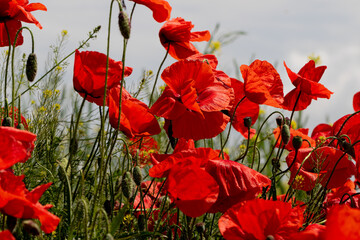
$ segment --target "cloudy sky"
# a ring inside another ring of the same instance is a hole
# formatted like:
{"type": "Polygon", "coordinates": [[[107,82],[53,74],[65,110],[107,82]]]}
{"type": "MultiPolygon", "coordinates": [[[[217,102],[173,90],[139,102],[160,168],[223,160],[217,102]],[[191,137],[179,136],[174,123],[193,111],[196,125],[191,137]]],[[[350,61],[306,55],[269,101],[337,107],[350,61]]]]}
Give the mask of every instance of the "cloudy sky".
{"type": "MultiPolygon", "coordinates": [[[[327,116],[331,123],[343,115],[352,112],[352,95],[360,90],[360,17],[358,13],[360,9],[360,2],[355,0],[305,0],[301,1],[289,0],[259,0],[255,1],[243,0],[184,0],[180,1],[168,0],[172,7],[172,18],[181,17],[195,24],[195,31],[208,30],[212,31],[217,23],[221,24],[219,34],[223,34],[233,31],[245,31],[246,35],[240,37],[231,44],[223,47],[218,57],[219,61],[219,69],[224,70],[230,77],[235,77],[234,61],[238,62],[238,67],[242,64],[249,64],[252,59],[266,60],[276,65],[284,84],[284,93],[290,91],[292,87],[284,69],[283,60],[296,73],[308,60],[309,55],[321,56],[321,64],[328,67],[321,81],[327,88],[334,92],[330,100],[322,100],[314,101],[304,113],[309,116],[309,128],[326,121],[327,116]]],[[[34,11],[34,15],[41,23],[44,29],[38,30],[34,25],[30,26],[34,31],[39,64],[45,63],[49,49],[49,45],[54,43],[62,30],[67,30],[69,34],[69,39],[64,52],[70,52],[77,46],[79,42],[87,37],[88,32],[98,25],[103,26],[97,39],[92,41],[88,50],[106,53],[106,42],[110,1],[88,0],[64,0],[60,1],[48,0],[40,1],[49,8],[47,12],[34,11]]],[[[127,58],[127,65],[135,68],[132,77],[136,81],[140,79],[143,70],[156,70],[164,56],[165,52],[158,39],[158,32],[162,24],[153,20],[151,11],[144,6],[138,5],[135,10],[130,41],[128,45],[127,58]]],[[[117,25],[118,7],[114,5],[111,37],[111,57],[116,60],[121,60],[122,40],[117,25]]],[[[72,80],[72,67],[68,67],[68,72],[65,76],[69,85],[72,80]]],[[[132,8],[133,2],[125,0],[128,12],[132,8]]],[[[169,65],[174,61],[169,58],[164,67],[169,65]]],[[[199,44],[199,50],[203,49],[204,45],[199,44]]]]}

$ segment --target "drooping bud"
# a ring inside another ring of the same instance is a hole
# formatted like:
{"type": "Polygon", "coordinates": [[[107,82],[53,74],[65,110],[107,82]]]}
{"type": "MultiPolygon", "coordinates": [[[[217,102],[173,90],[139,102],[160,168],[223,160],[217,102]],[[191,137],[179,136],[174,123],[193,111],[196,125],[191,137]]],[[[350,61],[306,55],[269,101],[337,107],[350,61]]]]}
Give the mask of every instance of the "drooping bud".
{"type": "Polygon", "coordinates": [[[127,171],[123,176],[121,184],[121,187],[123,195],[128,199],[130,199],[132,197],[134,186],[132,178],[131,173],[127,171]]]}
{"type": "Polygon", "coordinates": [[[243,119],[245,127],[250,128],[252,124],[252,118],[250,117],[246,117],[243,119]]]}
{"type": "Polygon", "coordinates": [[[344,140],[343,141],[339,141],[340,143],[341,149],[345,152],[346,152],[354,158],[355,158],[355,151],[353,145],[348,142],[344,140]]]}
{"type": "Polygon", "coordinates": [[[289,142],[290,138],[290,130],[288,125],[286,124],[284,124],[281,129],[281,137],[284,144],[287,144],[289,142]]]}
{"type": "Polygon", "coordinates": [[[283,123],[283,119],[281,115],[280,115],[276,118],[276,122],[279,127],[281,127],[283,123]]]}
{"type": "Polygon", "coordinates": [[[26,67],[26,74],[27,78],[30,82],[34,81],[35,77],[36,77],[37,69],[37,58],[35,53],[30,53],[27,60],[26,67]]]}
{"type": "Polygon", "coordinates": [[[5,117],[2,122],[2,126],[8,127],[12,126],[12,121],[11,117],[5,117]]]}
{"type": "Polygon", "coordinates": [[[292,140],[292,144],[295,150],[298,150],[302,145],[303,140],[301,136],[294,136],[292,140]]]}
{"type": "Polygon", "coordinates": [[[32,220],[24,220],[22,223],[23,229],[28,233],[34,236],[36,236],[40,235],[41,230],[40,229],[39,225],[32,220]]]}
{"type": "Polygon", "coordinates": [[[290,123],[290,118],[288,117],[285,118],[285,123],[283,124],[285,124],[289,126],[290,126],[291,122],[290,123]]]}
{"type": "Polygon", "coordinates": [[[119,14],[118,17],[118,22],[120,30],[120,31],[122,35],[125,39],[129,39],[130,35],[131,26],[130,25],[130,21],[128,16],[126,12],[122,10],[119,14]]]}
{"type": "Polygon", "coordinates": [[[133,168],[133,179],[136,185],[139,186],[141,183],[143,179],[142,177],[141,168],[138,166],[137,166],[133,168]]]}

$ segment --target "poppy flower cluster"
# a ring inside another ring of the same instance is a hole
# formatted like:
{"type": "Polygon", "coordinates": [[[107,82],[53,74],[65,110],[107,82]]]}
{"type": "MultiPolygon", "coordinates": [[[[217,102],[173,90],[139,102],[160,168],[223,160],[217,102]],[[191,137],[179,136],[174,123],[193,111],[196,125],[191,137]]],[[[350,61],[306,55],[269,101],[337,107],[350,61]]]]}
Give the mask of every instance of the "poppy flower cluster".
{"type": "MultiPolygon", "coordinates": [[[[31,219],[38,219],[41,224],[41,228],[46,234],[54,231],[59,223],[60,219],[48,211],[52,206],[48,204],[44,206],[39,203],[39,200],[43,193],[49,188],[52,183],[48,183],[37,187],[31,191],[27,190],[23,182],[24,176],[15,176],[11,168],[14,164],[27,161],[31,155],[34,148],[34,143],[36,139],[36,135],[26,131],[10,127],[0,127],[0,140],[1,144],[0,159],[0,211],[5,214],[16,218],[31,219]]],[[[5,232],[1,234],[8,234],[5,232]]]]}
{"type": "MultiPolygon", "coordinates": [[[[47,9],[43,4],[39,3],[31,3],[27,0],[18,1],[8,0],[1,1],[0,18],[0,47],[8,46],[15,41],[15,36],[17,32],[22,26],[21,22],[34,23],[38,28],[43,29],[41,25],[31,13],[33,11],[39,10],[46,11],[47,9]],[[10,44],[9,41],[9,36],[10,38],[10,44]]],[[[23,38],[20,32],[17,39],[16,46],[23,44],[23,38]]]]}

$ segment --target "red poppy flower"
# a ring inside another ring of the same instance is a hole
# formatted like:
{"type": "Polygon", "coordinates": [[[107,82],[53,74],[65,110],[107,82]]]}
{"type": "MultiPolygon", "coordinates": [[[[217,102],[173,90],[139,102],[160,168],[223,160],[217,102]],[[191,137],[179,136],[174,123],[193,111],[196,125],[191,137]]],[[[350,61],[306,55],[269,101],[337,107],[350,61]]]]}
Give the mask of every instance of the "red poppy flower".
{"type": "MultiPolygon", "coordinates": [[[[156,153],[158,153],[159,149],[159,147],[155,139],[151,137],[147,136],[148,137],[144,137],[130,138],[128,142],[129,144],[128,149],[129,147],[129,152],[133,158],[134,159],[136,159],[136,155],[137,156],[139,160],[140,167],[143,167],[151,164],[151,154],[156,153]],[[138,156],[137,155],[138,152],[138,156]]],[[[124,147],[124,151],[126,151],[125,146],[124,147]]]]}
{"type": "MultiPolygon", "coordinates": [[[[159,134],[161,131],[160,127],[154,115],[149,112],[147,105],[135,98],[134,98],[123,88],[121,105],[122,104],[121,110],[120,123],[120,129],[126,136],[130,138],[142,136],[147,136],[159,134]]],[[[109,94],[107,100],[109,108],[109,120],[112,127],[116,129],[118,126],[119,107],[120,89],[120,85],[118,85],[109,89],[109,94]]]]}
{"type": "Polygon", "coordinates": [[[327,67],[325,66],[315,67],[315,62],[311,59],[297,74],[291,71],[284,62],[284,65],[287,71],[289,77],[291,81],[296,88],[287,94],[284,99],[284,109],[292,111],[297,100],[295,111],[305,110],[310,104],[312,100],[317,100],[317,98],[325,98],[329,99],[333,92],[330,91],[322,85],[323,84],[318,83],[323,74],[327,67]],[[300,95],[298,102],[297,99],[300,93],[300,95]]]}
{"type": "MultiPolygon", "coordinates": [[[[247,98],[243,99],[239,104],[239,102],[245,95],[244,89],[244,85],[242,82],[232,78],[231,81],[231,86],[234,90],[235,97],[233,103],[233,107],[230,112],[230,115],[233,116],[232,125],[236,131],[240,132],[245,138],[248,138],[248,128],[244,124],[244,117],[251,117],[252,123],[251,125],[255,124],[259,114],[259,104],[252,102],[247,98]]],[[[255,129],[250,129],[250,139],[255,135],[256,131],[255,129]]]]}
{"type": "Polygon", "coordinates": [[[265,61],[256,60],[249,66],[245,65],[241,65],[240,69],[242,76],[244,80],[245,90],[245,94],[249,100],[253,102],[258,104],[262,104],[279,108],[282,108],[283,100],[284,102],[283,85],[280,76],[276,70],[269,62],[265,61]]]}
{"type": "Polygon", "coordinates": [[[32,133],[27,131],[21,130],[11,127],[0,127],[0,169],[5,169],[9,168],[18,162],[25,162],[29,159],[34,148],[34,143],[36,139],[36,135],[32,133]]]}
{"type": "MultiPolygon", "coordinates": [[[[103,104],[103,99],[105,83],[106,66],[107,56],[104,54],[97,52],[87,51],[81,52],[76,49],[75,55],[74,70],[73,81],[74,89],[83,97],[87,94],[86,100],[93,102],[100,106],[104,105],[103,104]]],[[[115,61],[109,58],[108,78],[107,85],[107,89],[109,89],[116,85],[120,83],[122,74],[123,65],[121,61],[115,61]]],[[[132,68],[128,67],[125,67],[125,77],[129,76],[132,72],[132,68]]]]}
{"type": "MultiPolygon", "coordinates": [[[[21,21],[29,23],[33,23],[42,30],[42,26],[40,24],[30,12],[37,10],[41,10],[46,11],[46,7],[40,3],[31,3],[30,5],[28,0],[15,1],[13,0],[1,0],[0,19],[0,47],[9,46],[8,35],[5,27],[5,23],[8,29],[11,43],[14,43],[16,32],[22,27],[21,21]]],[[[23,41],[23,37],[20,33],[15,46],[22,45],[23,41]]]]}
{"type": "MultiPolygon", "coordinates": [[[[171,168],[178,163],[190,157],[197,159],[197,165],[203,167],[204,167],[209,160],[219,159],[220,150],[214,150],[211,148],[195,148],[193,139],[187,141],[184,139],[179,139],[179,140],[174,150],[173,154],[152,154],[152,162],[154,166],[149,170],[149,176],[156,178],[160,178],[167,177],[171,168]]],[[[229,156],[224,152],[224,159],[229,159],[229,156]]]]}
{"type": "Polygon", "coordinates": [[[163,22],[167,20],[169,20],[172,8],[168,2],[164,0],[129,0],[139,4],[144,5],[153,11],[153,18],[158,22],[163,22]]]}
{"type": "MultiPolygon", "coordinates": [[[[326,138],[331,136],[333,130],[331,125],[327,124],[318,124],[313,130],[311,136],[311,138],[315,140],[317,144],[324,143],[326,138]]],[[[332,140],[326,140],[327,144],[328,143],[332,140]]]]}
{"type": "Polygon", "coordinates": [[[16,240],[14,236],[13,236],[9,230],[5,230],[5,231],[0,232],[0,239],[5,240],[16,240]]]}
{"type": "MultiPolygon", "coordinates": [[[[293,146],[292,141],[295,136],[300,136],[303,140],[307,140],[308,141],[303,141],[301,147],[299,148],[305,148],[314,147],[317,145],[316,144],[315,140],[308,136],[308,133],[309,129],[300,128],[296,130],[291,128],[290,129],[290,139],[288,143],[285,147],[288,151],[292,151],[296,149],[293,146]],[[310,147],[309,145],[310,142],[310,147]]],[[[279,127],[277,127],[273,132],[275,139],[276,139],[280,136],[279,140],[276,144],[276,147],[280,147],[280,143],[282,139],[281,136],[281,131],[279,127]]]]}
{"type": "Polygon", "coordinates": [[[351,208],[346,205],[335,205],[331,210],[328,215],[326,226],[326,233],[325,231],[326,240],[334,240],[341,239],[352,240],[356,240],[360,239],[359,225],[360,219],[360,210],[351,208]]]}
{"type": "MultiPolygon", "coordinates": [[[[335,188],[344,184],[351,176],[355,174],[355,167],[347,154],[341,158],[335,169],[335,164],[343,154],[343,151],[330,147],[321,147],[314,150],[311,148],[303,148],[299,149],[295,162],[290,169],[291,173],[289,184],[292,184],[293,189],[300,189],[305,191],[309,191],[313,189],[318,182],[325,187],[333,170],[335,170],[326,188],[335,188]],[[299,167],[305,159],[305,161],[301,168],[299,167]]],[[[286,157],[286,161],[289,167],[293,163],[295,155],[295,151],[293,151],[286,157]]]]}
{"type": "Polygon", "coordinates": [[[196,140],[215,137],[224,130],[230,118],[220,111],[231,108],[231,100],[233,96],[233,90],[220,81],[216,79],[212,68],[206,63],[198,61],[183,60],[173,64],[169,67],[165,69],[161,76],[164,81],[167,85],[163,93],[151,108],[151,112],[158,116],[163,117],[168,120],[165,127],[168,133],[170,132],[174,138],[183,138],[196,140]]]}
{"type": "Polygon", "coordinates": [[[355,208],[360,208],[360,195],[355,195],[350,198],[348,195],[352,195],[358,193],[355,189],[355,184],[352,180],[348,180],[345,184],[337,188],[331,189],[331,190],[326,196],[326,198],[323,205],[324,205],[325,212],[323,213],[327,214],[327,213],[330,209],[332,207],[339,204],[342,200],[342,203],[352,207],[355,208]]]}
{"type": "Polygon", "coordinates": [[[169,173],[166,184],[166,189],[176,205],[185,215],[192,217],[198,217],[207,212],[216,201],[219,193],[219,187],[216,181],[211,177],[212,176],[199,166],[199,159],[192,157],[188,157],[172,167],[169,173]]]}
{"type": "Polygon", "coordinates": [[[224,212],[232,206],[237,203],[243,201],[255,199],[258,194],[262,192],[263,187],[271,185],[271,180],[267,177],[256,171],[242,164],[233,161],[227,160],[209,160],[206,164],[205,169],[215,180],[219,186],[219,195],[216,202],[212,206],[207,212],[213,213],[220,212],[224,212]]]}
{"type": "Polygon", "coordinates": [[[47,205],[43,206],[38,202],[41,196],[47,189],[52,183],[45,184],[37,187],[30,192],[26,189],[25,185],[22,180],[23,180],[24,176],[16,176],[12,173],[8,171],[0,170],[0,209],[3,213],[17,218],[34,219],[38,219],[41,224],[41,228],[45,233],[49,233],[55,231],[60,220],[58,217],[47,211],[52,207],[52,205],[47,205]]]}
{"type": "Polygon", "coordinates": [[[292,208],[290,203],[279,201],[274,201],[259,199],[248,201],[244,204],[242,203],[234,205],[232,208],[228,209],[224,215],[219,220],[219,228],[222,235],[225,239],[238,240],[260,240],[267,239],[268,236],[272,236],[274,239],[291,240],[290,235],[297,232],[302,225],[303,221],[303,216],[302,209],[299,207],[292,208]]]}
{"type": "Polygon", "coordinates": [[[356,92],[358,93],[354,94],[353,99],[353,107],[354,111],[359,111],[360,109],[360,92],[356,92]]]}
{"type": "Polygon", "coordinates": [[[194,26],[190,21],[186,21],[182,18],[177,18],[170,20],[165,23],[160,30],[159,35],[161,43],[167,50],[169,46],[169,54],[174,58],[178,60],[187,58],[192,55],[199,53],[199,52],[191,42],[209,41],[211,36],[209,32],[210,31],[190,32],[194,26]]]}

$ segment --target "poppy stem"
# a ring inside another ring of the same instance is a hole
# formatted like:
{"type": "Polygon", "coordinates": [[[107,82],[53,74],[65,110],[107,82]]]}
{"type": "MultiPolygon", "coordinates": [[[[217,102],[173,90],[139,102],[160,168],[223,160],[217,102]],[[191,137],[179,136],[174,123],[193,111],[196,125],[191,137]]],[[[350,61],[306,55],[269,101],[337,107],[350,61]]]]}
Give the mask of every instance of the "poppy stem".
{"type": "Polygon", "coordinates": [[[15,80],[14,61],[14,56],[17,39],[22,30],[23,29],[27,29],[30,33],[32,41],[32,51],[34,51],[34,40],[32,32],[28,27],[21,27],[16,33],[13,45],[13,49],[11,57],[11,64],[12,82],[12,103],[11,101],[12,109],[12,121],[11,126],[14,127],[15,115],[14,111],[15,107],[15,80]]]}
{"type": "Polygon", "coordinates": [[[159,75],[162,67],[168,55],[170,47],[170,41],[168,44],[167,51],[158,69],[155,80],[152,90],[149,101],[149,108],[151,107],[153,95],[155,90],[159,75]]]}
{"type": "MultiPolygon", "coordinates": [[[[229,138],[232,125],[232,122],[235,116],[236,112],[237,109],[240,104],[246,97],[247,96],[245,96],[241,98],[237,104],[234,110],[234,113],[231,115],[229,128],[226,139],[225,140],[224,144],[222,144],[221,149],[219,154],[219,158],[223,153],[223,150],[225,146],[226,145],[229,138]]],[[[249,131],[250,133],[250,129],[249,127],[249,131]]],[[[248,136],[248,140],[249,142],[249,138],[248,136]]]]}
{"type": "MultiPolygon", "coordinates": [[[[8,50],[6,62],[5,73],[5,77],[4,81],[5,79],[4,88],[4,102],[6,102],[7,92],[7,82],[8,68],[10,59],[11,51],[11,45],[12,47],[11,43],[10,34],[7,27],[6,21],[5,20],[4,24],[8,37],[8,41],[9,45],[8,50]]],[[[9,117],[7,116],[9,115],[5,116],[5,117],[9,117]]]]}
{"type": "Polygon", "coordinates": [[[296,107],[297,104],[300,98],[301,92],[300,90],[296,100],[291,114],[290,119],[290,125],[291,127],[292,118],[293,118],[296,107]]]}

